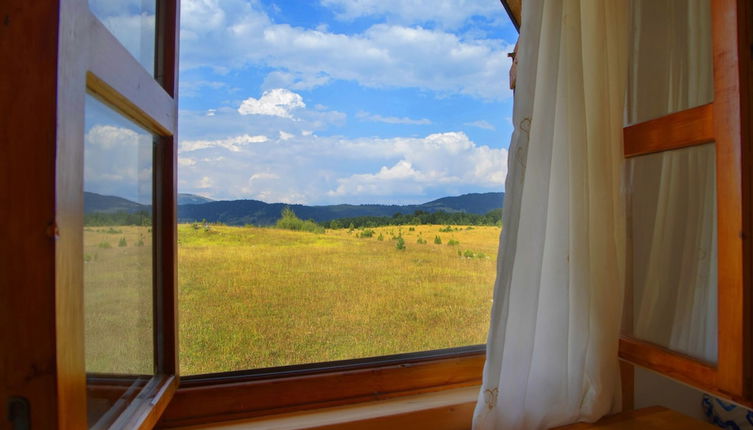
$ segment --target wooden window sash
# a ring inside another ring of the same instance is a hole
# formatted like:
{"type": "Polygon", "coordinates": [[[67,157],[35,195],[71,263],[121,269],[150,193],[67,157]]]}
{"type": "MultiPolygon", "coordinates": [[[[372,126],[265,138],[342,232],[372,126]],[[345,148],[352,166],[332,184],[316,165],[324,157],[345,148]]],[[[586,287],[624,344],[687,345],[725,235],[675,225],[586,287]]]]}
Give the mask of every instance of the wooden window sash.
{"type": "Polygon", "coordinates": [[[675,113],[651,121],[624,128],[625,157],[686,147],[714,141],[716,149],[718,254],[718,358],[716,365],[711,365],[651,343],[625,336],[620,341],[619,353],[622,359],[659,372],[699,388],[747,405],[752,405],[750,375],[751,369],[750,356],[751,296],[750,292],[751,266],[751,179],[747,169],[751,161],[749,152],[750,122],[749,100],[750,64],[750,6],[743,0],[712,0],[712,34],[714,82],[714,101],[710,104],[675,113]]]}

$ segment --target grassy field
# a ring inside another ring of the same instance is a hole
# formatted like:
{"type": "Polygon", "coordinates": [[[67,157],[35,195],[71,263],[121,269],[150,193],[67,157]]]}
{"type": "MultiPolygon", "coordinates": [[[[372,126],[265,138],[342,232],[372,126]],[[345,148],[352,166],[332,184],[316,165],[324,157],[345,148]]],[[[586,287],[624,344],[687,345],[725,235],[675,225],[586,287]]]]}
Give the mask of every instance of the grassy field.
{"type": "Polygon", "coordinates": [[[183,224],[179,228],[179,250],[181,367],[184,374],[191,374],[255,368],[364,357],[483,343],[487,332],[499,227],[476,227],[449,232],[439,232],[440,226],[388,227],[374,228],[372,238],[359,238],[360,230],[334,229],[321,234],[265,228],[211,226],[209,231],[183,224]],[[398,250],[392,237],[402,234],[405,250],[398,250]],[[450,238],[459,241],[454,247],[447,244],[450,238]],[[441,245],[433,243],[437,234],[442,241],[441,245]],[[420,236],[427,244],[416,243],[420,236]]]}
{"type": "Polygon", "coordinates": [[[153,374],[152,321],[152,262],[151,229],[147,227],[118,226],[114,227],[87,227],[84,232],[84,284],[86,369],[89,373],[153,374]]]}
{"type": "MultiPolygon", "coordinates": [[[[363,230],[328,230],[322,234],[268,228],[188,225],[179,225],[179,293],[181,374],[186,375],[366,357],[484,343],[487,331],[499,231],[498,227],[455,227],[450,231],[439,231],[443,226],[374,227],[372,237],[362,237],[363,230]],[[405,250],[396,249],[397,235],[403,238],[405,250]]],[[[145,290],[152,273],[144,269],[144,255],[151,255],[150,243],[137,246],[144,227],[112,227],[121,233],[107,233],[107,228],[89,228],[85,236],[87,291],[87,365],[98,371],[128,370],[137,373],[149,367],[151,350],[145,351],[143,339],[150,339],[151,321],[145,290]],[[99,246],[104,241],[111,243],[109,249],[99,246]],[[118,247],[121,236],[128,245],[118,247]]]]}

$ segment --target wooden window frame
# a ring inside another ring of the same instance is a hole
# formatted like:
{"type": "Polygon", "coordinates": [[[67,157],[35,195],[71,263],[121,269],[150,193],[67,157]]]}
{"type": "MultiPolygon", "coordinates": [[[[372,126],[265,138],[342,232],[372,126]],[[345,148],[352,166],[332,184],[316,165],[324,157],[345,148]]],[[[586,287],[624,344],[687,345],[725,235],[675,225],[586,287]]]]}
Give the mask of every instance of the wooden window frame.
{"type": "Polygon", "coordinates": [[[3,248],[0,269],[0,322],[3,326],[2,345],[20,345],[3,351],[1,402],[3,421],[9,414],[7,398],[22,398],[29,406],[31,428],[87,428],[87,389],[118,391],[117,384],[108,386],[100,376],[91,376],[96,385],[87,387],[84,352],[83,219],[83,169],[85,97],[89,93],[157,136],[154,157],[154,278],[155,374],[115,421],[114,428],[153,428],[178,387],[175,265],[176,233],[175,215],[177,103],[177,0],[157,0],[155,55],[156,80],[120,43],[90,11],[87,0],[53,0],[41,2],[7,0],[0,4],[0,55],[15,59],[1,69],[0,82],[3,98],[0,122],[3,137],[0,182],[9,192],[1,216],[0,236],[10,239],[3,248]]]}
{"type": "Polygon", "coordinates": [[[657,345],[627,336],[621,337],[619,349],[620,359],[654,370],[698,388],[750,407],[753,403],[751,377],[751,302],[752,238],[753,212],[751,205],[751,112],[750,108],[751,88],[751,6],[744,0],[711,0],[714,101],[709,104],[670,114],[657,119],[624,128],[625,158],[713,142],[716,148],[716,167],[718,234],[718,359],[716,364],[706,363],[657,345]]]}

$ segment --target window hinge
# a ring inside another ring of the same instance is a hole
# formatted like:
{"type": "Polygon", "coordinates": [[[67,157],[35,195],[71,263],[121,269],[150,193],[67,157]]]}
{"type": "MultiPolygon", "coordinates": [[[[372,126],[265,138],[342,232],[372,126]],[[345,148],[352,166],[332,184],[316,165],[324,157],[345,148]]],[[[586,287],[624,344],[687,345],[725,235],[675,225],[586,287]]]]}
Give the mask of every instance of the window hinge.
{"type": "Polygon", "coordinates": [[[8,420],[10,421],[12,430],[26,430],[30,429],[30,408],[28,400],[22,397],[11,397],[8,402],[8,420]]]}

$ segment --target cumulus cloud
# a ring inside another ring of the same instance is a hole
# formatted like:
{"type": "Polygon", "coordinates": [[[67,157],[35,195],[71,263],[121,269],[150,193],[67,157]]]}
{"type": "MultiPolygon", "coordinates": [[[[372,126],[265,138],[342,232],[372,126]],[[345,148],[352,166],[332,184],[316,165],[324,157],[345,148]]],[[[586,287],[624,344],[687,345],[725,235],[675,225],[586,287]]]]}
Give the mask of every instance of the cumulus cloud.
{"type": "MultiPolygon", "coordinates": [[[[273,145],[249,145],[225,159],[213,161],[211,156],[180,173],[189,185],[183,192],[203,191],[212,197],[220,199],[252,198],[270,202],[321,204],[348,202],[353,203],[421,202],[450,193],[462,193],[482,190],[497,191],[502,189],[506,172],[506,150],[477,145],[462,132],[433,133],[424,137],[378,139],[374,138],[349,139],[345,138],[295,135],[285,140],[279,140],[273,145]],[[202,181],[211,176],[216,187],[202,181]]],[[[217,150],[219,143],[206,150],[217,150]]]]}
{"type": "MultiPolygon", "coordinates": [[[[223,67],[238,68],[251,64],[278,69],[267,77],[265,89],[277,85],[298,90],[310,89],[325,84],[332,79],[352,81],[368,87],[387,88],[419,88],[444,94],[459,93],[482,99],[503,99],[512,95],[503,79],[511,60],[506,55],[513,44],[493,39],[465,39],[458,35],[438,29],[389,24],[373,25],[361,33],[349,35],[274,23],[255,2],[199,0],[185,0],[182,7],[182,47],[181,64],[183,68],[209,67],[218,70],[223,67]]],[[[422,1],[422,10],[416,6],[416,15],[425,10],[446,10],[448,16],[466,8],[445,6],[446,0],[438,7],[430,7],[428,1],[422,1]]],[[[476,15],[491,7],[500,8],[496,3],[481,7],[472,6],[483,2],[467,0],[469,11],[476,15]]]]}
{"type": "Polygon", "coordinates": [[[357,118],[367,121],[387,123],[390,124],[422,125],[426,125],[433,124],[431,120],[425,118],[419,119],[414,119],[406,117],[392,117],[390,116],[386,117],[378,114],[374,114],[362,111],[357,113],[357,118]]]}
{"type": "Polygon", "coordinates": [[[494,126],[488,122],[484,120],[479,120],[471,122],[470,122],[463,124],[465,125],[478,128],[490,130],[495,130],[494,126]]]}
{"type": "Polygon", "coordinates": [[[151,204],[153,139],[150,134],[133,127],[126,127],[117,125],[99,123],[89,127],[84,140],[85,147],[84,190],[107,195],[115,195],[143,203],[151,204]]]}
{"type": "Polygon", "coordinates": [[[179,148],[181,152],[187,152],[210,148],[223,148],[233,152],[239,152],[244,146],[255,143],[263,143],[269,140],[266,136],[253,136],[246,134],[238,136],[216,140],[193,140],[181,142],[179,148]]]}
{"type": "Polygon", "coordinates": [[[269,90],[264,92],[262,96],[258,99],[250,97],[243,101],[237,111],[243,115],[262,115],[275,116],[285,118],[292,118],[291,112],[296,109],[303,108],[306,106],[302,97],[298,94],[283,88],[269,90]]]}

